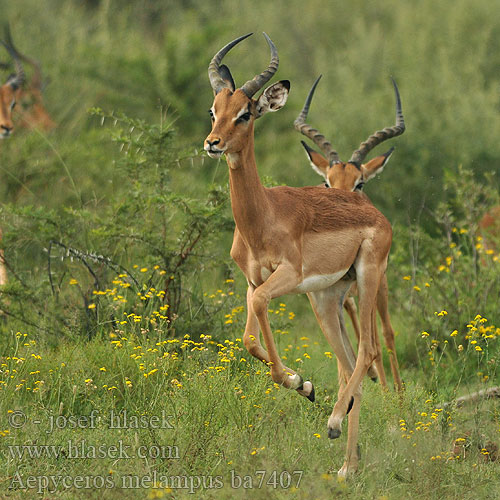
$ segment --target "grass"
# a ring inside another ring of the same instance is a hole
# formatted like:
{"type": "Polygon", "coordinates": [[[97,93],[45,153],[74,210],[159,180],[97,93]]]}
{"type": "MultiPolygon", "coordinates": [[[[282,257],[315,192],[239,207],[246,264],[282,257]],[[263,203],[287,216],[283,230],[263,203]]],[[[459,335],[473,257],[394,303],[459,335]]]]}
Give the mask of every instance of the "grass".
{"type": "MultiPolygon", "coordinates": [[[[498,462],[489,462],[485,442],[498,440],[500,417],[496,401],[483,401],[474,406],[442,411],[443,394],[430,393],[422,388],[424,374],[402,368],[406,389],[403,395],[383,391],[379,385],[365,380],[361,417],[360,443],[362,455],[359,473],[345,482],[338,482],[336,472],[343,462],[346,427],[340,439],[333,442],[326,437],[326,422],[337,397],[336,366],[317,331],[306,336],[297,333],[294,315],[283,302],[272,313],[281,351],[302,374],[312,379],[318,392],[315,404],[272,383],[266,367],[248,356],[237,336],[241,329],[244,308],[227,309],[224,338],[215,339],[207,334],[176,339],[142,335],[133,322],[108,331],[107,337],[85,342],[63,341],[56,349],[42,346],[24,332],[13,335],[2,366],[3,376],[0,407],[2,463],[0,489],[7,498],[25,498],[24,491],[7,488],[34,475],[29,491],[33,494],[45,484],[44,494],[54,498],[181,498],[185,497],[210,498],[325,498],[334,494],[342,498],[494,498],[498,493],[498,462]],[[37,483],[49,476],[85,477],[68,491],[61,485],[37,483]],[[9,448],[18,445],[57,447],[30,459],[29,451],[9,448]],[[467,440],[466,454],[457,459],[453,444],[456,438],[467,440]],[[44,456],[60,446],[62,456],[44,456]],[[121,428],[116,428],[117,414],[121,416],[121,428]],[[16,429],[11,422],[25,424],[16,429]],[[92,422],[91,414],[101,417],[92,422]]],[[[212,300],[218,300],[224,291],[215,292],[212,300]]],[[[467,387],[472,391],[478,384],[467,387]]]]}

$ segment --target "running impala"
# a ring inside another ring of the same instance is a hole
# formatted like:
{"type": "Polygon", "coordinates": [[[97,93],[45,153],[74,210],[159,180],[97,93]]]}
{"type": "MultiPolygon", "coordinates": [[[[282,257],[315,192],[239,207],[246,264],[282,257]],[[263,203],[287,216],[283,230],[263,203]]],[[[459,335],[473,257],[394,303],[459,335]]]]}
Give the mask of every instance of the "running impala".
{"type": "Polygon", "coordinates": [[[268,365],[274,382],[293,390],[314,401],[314,385],[283,364],[277,349],[269,323],[268,306],[271,299],[290,293],[306,293],[320,325],[342,368],[338,399],[328,420],[328,434],[330,438],[339,438],[344,417],[348,414],[348,435],[345,461],[339,472],[342,477],[357,469],[359,460],[357,448],[362,381],[370,365],[382,355],[372,329],[372,316],[380,283],[385,271],[392,238],[391,224],[370,202],[354,193],[321,187],[294,188],[283,186],[268,189],[262,185],[257,170],[254,153],[254,122],[266,113],[277,111],[285,105],[291,83],[284,80],[269,86],[255,99],[257,93],[272,77],[278,69],[278,53],[272,41],[264,34],[271,50],[271,62],[265,71],[237,88],[227,66],[220,64],[227,52],[250,35],[239,37],[222,48],[210,61],[208,72],[215,99],[211,108],[212,129],[203,146],[210,157],[218,159],[224,154],[228,163],[231,204],[236,227],[231,254],[247,279],[247,321],[243,341],[250,353],[268,365]],[[357,282],[359,298],[360,338],[357,359],[349,342],[343,320],[342,306],[344,299],[353,282],[357,282]],[[259,327],[264,337],[265,349],[260,342],[259,327]]]}

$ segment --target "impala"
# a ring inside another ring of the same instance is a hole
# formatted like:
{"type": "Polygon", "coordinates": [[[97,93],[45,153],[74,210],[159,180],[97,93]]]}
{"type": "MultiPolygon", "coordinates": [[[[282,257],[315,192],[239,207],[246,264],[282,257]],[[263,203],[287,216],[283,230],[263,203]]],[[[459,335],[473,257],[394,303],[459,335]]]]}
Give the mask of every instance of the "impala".
{"type": "Polygon", "coordinates": [[[15,60],[22,61],[32,67],[33,71],[29,84],[20,85],[16,97],[20,105],[17,109],[20,118],[19,125],[25,128],[32,129],[36,128],[48,131],[54,128],[55,124],[46,109],[43,100],[43,78],[40,63],[34,59],[23,54],[18,51],[13,42],[8,26],[5,31],[5,41],[4,45],[8,47],[9,52],[15,60]]]}
{"type": "MultiPolygon", "coordinates": [[[[294,123],[296,129],[317,144],[329,159],[312,149],[304,141],[300,141],[305,149],[312,167],[317,172],[325,179],[325,186],[357,193],[368,200],[367,195],[362,191],[364,184],[377,174],[381,173],[388,161],[394,149],[393,147],[387,152],[374,158],[365,164],[360,164],[360,157],[347,163],[340,162],[337,153],[333,150],[330,142],[317,130],[313,128],[305,122],[314,93],[321,77],[321,75],[314,83],[307,97],[303,108],[294,123]]],[[[377,295],[377,307],[381,320],[384,338],[388,352],[394,382],[398,390],[402,390],[402,383],[399,372],[399,367],[395,348],[394,333],[390,320],[388,309],[388,292],[387,277],[383,274],[377,295]]],[[[359,343],[360,333],[355,302],[351,294],[345,298],[344,306],[351,319],[356,336],[359,343]]],[[[396,121],[399,128],[397,136],[403,132],[405,128],[399,92],[396,84],[393,79],[396,101],[396,121]]],[[[387,386],[383,366],[380,360],[377,369],[382,385],[387,386]]],[[[374,318],[373,326],[376,333],[376,319],[374,318]]]]}
{"type": "MultiPolygon", "coordinates": [[[[293,188],[284,186],[265,188],[260,181],[254,157],[254,121],[270,111],[277,111],[285,105],[290,87],[289,81],[284,80],[267,87],[257,99],[253,97],[275,73],[278,67],[278,56],[276,48],[268,36],[264,34],[271,50],[271,62],[265,71],[237,88],[228,68],[220,63],[228,51],[250,35],[239,37],[222,48],[211,60],[208,72],[215,99],[211,108],[212,129],[205,141],[204,148],[211,158],[220,158],[224,153],[228,164],[231,204],[236,227],[231,255],[247,278],[247,320],[243,341],[250,353],[268,365],[273,381],[314,401],[314,385],[283,364],[276,347],[268,319],[268,306],[271,299],[290,293],[307,293],[318,321],[342,368],[338,399],[328,420],[328,434],[331,439],[340,437],[342,421],[349,412],[346,459],[338,474],[344,476],[356,470],[359,461],[357,447],[362,380],[371,364],[381,353],[372,331],[372,315],[380,282],[384,274],[392,238],[392,228],[388,221],[370,202],[354,193],[318,187],[293,188]],[[351,347],[343,321],[342,305],[346,294],[356,279],[358,288],[360,325],[360,339],[357,359],[351,347]],[[265,348],[260,343],[259,326],[264,338],[265,348]]],[[[355,153],[351,161],[356,162],[363,156],[364,150],[355,153]]]]}
{"type": "Polygon", "coordinates": [[[16,72],[9,76],[7,80],[0,88],[0,139],[9,137],[15,127],[12,120],[12,112],[20,95],[22,86],[25,81],[25,73],[19,57],[17,53],[8,40],[0,42],[7,50],[14,61],[16,72]]]}
{"type": "MultiPolygon", "coordinates": [[[[9,137],[15,127],[12,120],[12,112],[15,106],[25,79],[25,75],[23,67],[19,58],[16,52],[8,42],[1,41],[0,42],[8,51],[14,61],[16,72],[8,77],[7,81],[0,87],[0,140],[9,137]]],[[[0,247],[0,285],[7,284],[7,275],[4,258],[4,251],[0,247]]],[[[2,239],[2,234],[0,229],[0,244],[2,239]]]]}

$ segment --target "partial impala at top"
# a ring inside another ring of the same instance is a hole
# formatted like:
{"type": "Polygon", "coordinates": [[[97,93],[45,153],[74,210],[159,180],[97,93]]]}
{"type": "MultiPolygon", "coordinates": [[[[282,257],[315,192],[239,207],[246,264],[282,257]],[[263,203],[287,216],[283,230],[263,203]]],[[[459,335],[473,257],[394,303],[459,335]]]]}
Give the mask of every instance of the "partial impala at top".
{"type": "Polygon", "coordinates": [[[12,112],[20,96],[21,88],[25,81],[25,73],[19,57],[17,53],[8,40],[0,40],[0,42],[6,49],[14,61],[15,67],[15,73],[9,76],[6,82],[0,88],[0,139],[9,137],[15,127],[12,118],[12,112]]]}
{"type": "MultiPolygon", "coordinates": [[[[17,67],[23,62],[30,66],[33,72],[29,82],[23,77],[23,83],[19,85],[16,94],[16,100],[18,104],[16,110],[18,125],[28,129],[32,129],[37,128],[43,130],[48,131],[54,128],[55,124],[46,109],[44,104],[42,95],[44,83],[40,63],[34,59],[18,51],[19,50],[15,47],[8,25],[5,30],[5,39],[3,43],[11,55],[17,67]]],[[[8,68],[8,64],[1,63],[0,67],[8,68]]]]}

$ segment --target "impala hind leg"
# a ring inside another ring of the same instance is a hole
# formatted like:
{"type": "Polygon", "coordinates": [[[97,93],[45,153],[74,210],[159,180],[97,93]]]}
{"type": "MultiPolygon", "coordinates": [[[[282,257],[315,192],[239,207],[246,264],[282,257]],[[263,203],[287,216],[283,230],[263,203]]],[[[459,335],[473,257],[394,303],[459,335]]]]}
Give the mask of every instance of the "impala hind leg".
{"type": "MultiPolygon", "coordinates": [[[[322,291],[309,293],[308,295],[319,323],[327,339],[337,356],[339,380],[339,395],[343,393],[348,382],[355,368],[356,358],[349,340],[343,317],[342,305],[345,289],[341,284],[322,291]]],[[[359,460],[358,449],[359,418],[361,399],[361,385],[356,389],[347,409],[348,417],[348,434],[346,454],[344,465],[338,472],[339,476],[344,476],[357,470],[359,460]]],[[[340,436],[343,416],[338,422],[331,422],[334,417],[332,412],[328,422],[328,434],[330,438],[336,438],[340,436]]]]}
{"type": "MultiPolygon", "coordinates": [[[[350,318],[355,334],[358,343],[359,345],[360,333],[360,327],[359,325],[357,308],[355,302],[354,297],[348,295],[344,302],[344,308],[347,312],[350,318]]],[[[372,381],[376,382],[378,378],[378,374],[377,369],[372,364],[369,369],[367,374],[372,381]]]]}
{"type": "MultiPolygon", "coordinates": [[[[356,360],[355,354],[348,337],[344,322],[342,310],[343,299],[347,289],[345,284],[341,283],[324,290],[307,293],[317,319],[326,338],[335,353],[339,367],[339,393],[342,393],[347,382],[355,368],[356,360]]],[[[340,436],[341,432],[342,416],[337,423],[331,423],[331,416],[328,422],[329,438],[336,438],[340,436]]]]}
{"type": "Polygon", "coordinates": [[[361,251],[358,257],[356,268],[358,289],[361,333],[357,359],[354,370],[351,375],[345,388],[340,394],[328,423],[330,437],[336,437],[340,435],[342,421],[352,403],[353,398],[370,366],[377,356],[377,344],[372,327],[373,321],[373,312],[375,305],[375,301],[382,273],[385,271],[385,266],[373,261],[371,247],[367,246],[365,252],[361,251]]]}
{"type": "Polygon", "coordinates": [[[395,345],[395,336],[390,319],[388,308],[388,287],[386,274],[383,274],[377,294],[377,309],[381,319],[383,335],[388,352],[394,383],[398,391],[403,390],[403,385],[399,371],[399,367],[395,345]]]}
{"type": "Polygon", "coordinates": [[[278,353],[270,327],[268,315],[268,308],[270,300],[291,292],[300,282],[299,275],[292,266],[281,264],[264,283],[247,294],[249,314],[245,331],[247,339],[246,343],[257,353],[269,355],[261,358],[270,366],[271,376],[274,382],[287,388],[296,390],[303,396],[313,402],[315,398],[315,393],[313,385],[310,381],[304,381],[298,373],[284,365],[278,353]],[[267,351],[257,349],[261,342],[254,342],[259,337],[254,333],[250,333],[258,324],[263,335],[267,351]]]}
{"type": "Polygon", "coordinates": [[[357,471],[360,458],[358,441],[359,431],[359,419],[361,404],[361,400],[362,390],[360,385],[357,390],[354,392],[351,409],[348,413],[348,432],[347,445],[345,459],[343,466],[338,472],[338,476],[344,477],[357,471]]]}
{"type": "Polygon", "coordinates": [[[387,390],[387,382],[384,368],[383,363],[382,350],[378,333],[377,329],[376,318],[376,310],[374,306],[372,313],[372,337],[373,343],[375,350],[375,358],[373,363],[368,370],[368,374],[371,367],[375,366],[380,378],[380,382],[383,388],[387,390]]]}

